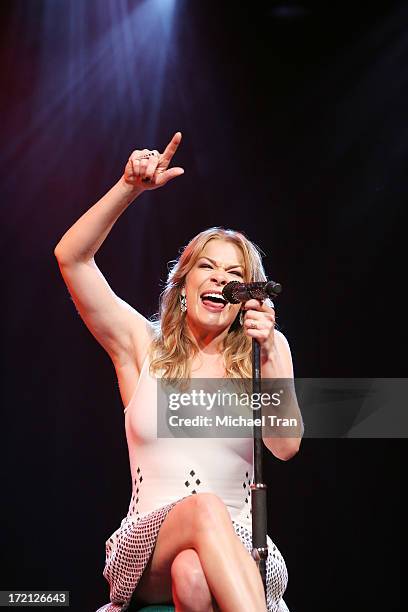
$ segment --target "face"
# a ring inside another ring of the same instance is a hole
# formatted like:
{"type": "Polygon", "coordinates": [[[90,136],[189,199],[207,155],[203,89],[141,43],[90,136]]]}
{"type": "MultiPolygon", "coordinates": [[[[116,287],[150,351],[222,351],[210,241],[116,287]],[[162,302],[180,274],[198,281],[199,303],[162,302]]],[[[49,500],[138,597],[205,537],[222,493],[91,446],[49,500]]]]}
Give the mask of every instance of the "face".
{"type": "Polygon", "coordinates": [[[186,315],[188,323],[195,328],[211,331],[222,331],[230,326],[235,319],[241,306],[240,304],[228,304],[221,300],[221,293],[224,286],[231,281],[244,282],[244,260],[241,250],[233,243],[220,239],[211,239],[204,248],[195,264],[186,277],[185,286],[185,291],[187,302],[187,311],[186,315]]]}

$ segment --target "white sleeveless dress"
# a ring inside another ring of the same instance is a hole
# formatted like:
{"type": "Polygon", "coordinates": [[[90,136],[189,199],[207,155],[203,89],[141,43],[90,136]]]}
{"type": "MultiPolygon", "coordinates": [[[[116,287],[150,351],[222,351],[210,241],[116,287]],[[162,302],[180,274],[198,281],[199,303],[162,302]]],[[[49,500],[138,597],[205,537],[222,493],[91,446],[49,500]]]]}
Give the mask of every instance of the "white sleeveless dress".
{"type": "MultiPolygon", "coordinates": [[[[127,514],[116,531],[105,542],[106,559],[103,574],[109,584],[111,602],[101,607],[97,612],[118,612],[128,609],[134,591],[154,548],[161,524],[175,504],[187,496],[204,492],[212,492],[221,498],[227,507],[236,533],[250,554],[252,550],[251,519],[251,496],[250,487],[253,477],[253,438],[157,438],[157,379],[150,375],[148,357],[142,368],[137,386],[125,412],[125,425],[132,481],[132,493],[127,514]]],[[[267,612],[289,612],[282,598],[287,584],[287,569],[282,556],[268,535],[267,582],[267,612]]]]}

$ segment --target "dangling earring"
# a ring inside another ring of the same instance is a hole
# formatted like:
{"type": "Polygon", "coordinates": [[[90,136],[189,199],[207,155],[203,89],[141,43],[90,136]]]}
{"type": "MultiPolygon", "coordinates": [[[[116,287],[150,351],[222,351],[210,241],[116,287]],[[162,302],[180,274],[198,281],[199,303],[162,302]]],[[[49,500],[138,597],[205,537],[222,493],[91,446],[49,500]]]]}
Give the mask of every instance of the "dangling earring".
{"type": "Polygon", "coordinates": [[[185,313],[187,310],[187,304],[186,295],[182,293],[181,293],[179,297],[180,301],[180,308],[182,313],[185,313]]]}
{"type": "Polygon", "coordinates": [[[244,316],[244,312],[241,308],[239,316],[239,322],[241,326],[243,326],[244,316]]]}

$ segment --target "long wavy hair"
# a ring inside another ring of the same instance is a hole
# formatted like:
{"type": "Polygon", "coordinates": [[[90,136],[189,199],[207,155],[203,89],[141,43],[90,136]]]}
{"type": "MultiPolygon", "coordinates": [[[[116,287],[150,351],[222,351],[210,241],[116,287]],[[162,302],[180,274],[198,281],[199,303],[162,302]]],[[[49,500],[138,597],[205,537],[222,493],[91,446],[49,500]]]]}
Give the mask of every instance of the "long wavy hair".
{"type": "MultiPolygon", "coordinates": [[[[150,346],[150,373],[155,376],[161,371],[163,377],[173,379],[190,378],[192,358],[197,354],[198,348],[195,342],[186,332],[186,314],[180,310],[180,295],[187,275],[199,258],[206,244],[213,239],[219,239],[233,243],[241,250],[244,262],[244,282],[258,282],[267,281],[261,258],[263,252],[240,232],[219,227],[212,227],[196,235],[181,251],[180,257],[172,262],[165,287],[160,297],[159,310],[151,319],[154,331],[153,340],[150,346]]],[[[239,313],[230,327],[224,343],[223,356],[227,377],[236,378],[251,378],[251,339],[246,336],[240,323],[239,313]]]]}

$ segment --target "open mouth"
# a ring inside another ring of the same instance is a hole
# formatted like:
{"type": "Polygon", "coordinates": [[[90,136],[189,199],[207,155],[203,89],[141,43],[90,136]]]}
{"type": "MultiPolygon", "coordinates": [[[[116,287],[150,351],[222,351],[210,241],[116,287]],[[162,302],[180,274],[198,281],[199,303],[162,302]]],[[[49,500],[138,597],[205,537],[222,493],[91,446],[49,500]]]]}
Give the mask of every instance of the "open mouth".
{"type": "Polygon", "coordinates": [[[208,310],[215,311],[219,311],[223,310],[227,303],[227,302],[221,293],[213,292],[205,292],[200,296],[203,304],[208,310]]]}

